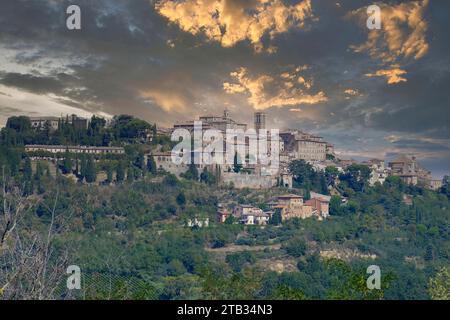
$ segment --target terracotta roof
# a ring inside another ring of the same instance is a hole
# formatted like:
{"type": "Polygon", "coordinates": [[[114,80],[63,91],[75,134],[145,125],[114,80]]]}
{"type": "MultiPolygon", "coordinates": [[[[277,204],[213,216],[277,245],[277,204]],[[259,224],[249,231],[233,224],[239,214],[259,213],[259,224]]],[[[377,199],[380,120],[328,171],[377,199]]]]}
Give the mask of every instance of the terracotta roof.
{"type": "Polygon", "coordinates": [[[301,196],[293,194],[286,194],[288,195],[283,195],[277,197],[279,198],[303,198],[303,196],[301,196]]]}

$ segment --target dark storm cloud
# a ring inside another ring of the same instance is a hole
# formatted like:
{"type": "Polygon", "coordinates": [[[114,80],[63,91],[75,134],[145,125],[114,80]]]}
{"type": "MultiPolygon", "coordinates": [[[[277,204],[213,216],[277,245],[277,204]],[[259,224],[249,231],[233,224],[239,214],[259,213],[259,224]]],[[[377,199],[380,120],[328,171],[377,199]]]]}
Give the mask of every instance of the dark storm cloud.
{"type": "Polygon", "coordinates": [[[52,93],[56,93],[61,94],[65,85],[62,83],[63,79],[67,81],[69,77],[64,76],[66,75],[59,75],[55,77],[41,77],[28,74],[10,73],[3,75],[0,72],[0,83],[4,85],[24,89],[36,93],[43,94],[52,93]]]}
{"type": "Polygon", "coordinates": [[[450,107],[449,94],[450,74],[438,79],[433,79],[427,74],[413,73],[411,75],[411,80],[406,83],[399,86],[395,91],[388,88],[382,91],[378,91],[380,96],[377,101],[383,108],[383,112],[379,112],[372,116],[373,125],[383,129],[407,132],[420,132],[438,137],[450,138],[450,107]]]}

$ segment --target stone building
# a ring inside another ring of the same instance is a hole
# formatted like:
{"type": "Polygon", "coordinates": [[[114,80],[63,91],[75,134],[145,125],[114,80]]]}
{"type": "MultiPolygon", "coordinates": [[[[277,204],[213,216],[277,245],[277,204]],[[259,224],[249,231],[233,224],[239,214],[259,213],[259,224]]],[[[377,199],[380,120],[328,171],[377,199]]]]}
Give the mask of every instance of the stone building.
{"type": "Polygon", "coordinates": [[[327,143],[326,147],[326,151],[327,155],[332,155],[334,158],[335,154],[335,149],[333,144],[329,143],[327,143]]]}
{"type": "MultiPolygon", "coordinates": [[[[204,116],[200,116],[198,120],[195,120],[202,122],[202,127],[203,131],[210,129],[215,129],[221,131],[224,135],[227,129],[241,129],[245,131],[247,130],[247,124],[239,123],[231,118],[228,110],[224,110],[223,116],[208,115],[204,116]]],[[[190,121],[181,122],[174,124],[173,129],[186,129],[191,132],[195,131],[194,130],[195,121],[192,120],[190,121]]]]}
{"type": "Polygon", "coordinates": [[[224,184],[231,184],[237,189],[242,189],[246,188],[253,189],[269,189],[277,185],[277,177],[275,176],[255,174],[240,173],[230,172],[221,172],[220,182],[224,184]]]}
{"type": "Polygon", "coordinates": [[[282,220],[288,220],[292,218],[300,218],[304,219],[312,216],[313,212],[312,207],[304,205],[303,197],[301,196],[291,194],[289,195],[284,195],[280,196],[274,201],[275,205],[271,209],[275,211],[280,211],[282,220]]]}
{"type": "Polygon", "coordinates": [[[225,223],[226,220],[232,215],[228,210],[223,208],[219,208],[217,212],[217,221],[220,223],[225,223]]]}
{"type": "Polygon", "coordinates": [[[89,120],[85,118],[79,117],[77,115],[73,114],[71,116],[67,117],[68,121],[68,123],[72,125],[75,129],[80,130],[84,130],[88,128],[89,120]]]}
{"type": "MultiPolygon", "coordinates": [[[[279,165],[264,165],[260,160],[258,150],[259,146],[258,141],[259,136],[250,134],[242,139],[237,139],[233,141],[227,141],[227,130],[236,130],[244,133],[248,133],[248,129],[247,124],[237,122],[231,118],[228,110],[224,110],[223,115],[219,116],[212,115],[200,116],[197,121],[197,126],[201,126],[202,134],[211,129],[218,130],[222,135],[223,140],[222,157],[223,162],[219,166],[220,175],[219,182],[225,184],[232,184],[237,188],[248,188],[255,189],[270,188],[276,186],[279,175],[279,165]],[[233,172],[234,167],[233,162],[228,157],[227,148],[231,145],[238,150],[245,152],[245,156],[241,154],[242,170],[238,173],[233,172]],[[256,147],[250,152],[250,146],[256,147]]],[[[254,122],[255,130],[252,132],[259,134],[261,129],[266,129],[266,114],[262,112],[256,112],[254,116],[254,122]]],[[[192,137],[196,127],[196,121],[186,121],[175,123],[172,130],[184,129],[190,132],[192,137]]],[[[260,151],[268,156],[271,162],[270,156],[273,154],[271,136],[268,134],[266,149],[260,151]]],[[[206,147],[213,141],[202,141],[203,153],[206,147]]],[[[199,158],[210,157],[209,153],[200,154],[199,158]]],[[[278,139],[273,143],[279,143],[279,148],[282,149],[283,143],[278,139]]],[[[215,150],[214,154],[220,158],[219,151],[215,150]]],[[[202,166],[196,166],[201,170],[202,166]]],[[[275,161],[279,161],[278,157],[275,161]]]]}
{"type": "MultiPolygon", "coordinates": [[[[249,205],[239,205],[234,208],[233,212],[233,216],[239,220],[239,223],[247,225],[264,225],[268,224],[271,215],[267,212],[263,212],[263,210],[259,208],[249,205]]],[[[222,212],[223,215],[223,209],[222,212]]]]}
{"type": "Polygon", "coordinates": [[[114,154],[124,154],[125,152],[124,148],[120,147],[107,147],[85,146],[74,146],[52,145],[25,145],[25,152],[36,152],[40,151],[53,153],[53,154],[69,152],[72,153],[91,154],[95,155],[114,154]]]}
{"type": "MultiPolygon", "coordinates": [[[[195,121],[193,120],[188,121],[175,123],[172,130],[182,129],[186,129],[192,134],[194,133],[196,121],[197,122],[201,123],[202,135],[203,135],[205,131],[212,129],[217,130],[222,134],[223,138],[222,159],[226,159],[227,155],[227,148],[226,133],[228,129],[240,130],[247,131],[247,124],[240,123],[232,119],[229,114],[228,110],[224,110],[223,116],[208,115],[204,116],[200,116],[198,120],[195,121]]],[[[233,144],[237,147],[242,147],[247,151],[246,141],[241,142],[237,141],[233,144]]],[[[212,142],[203,141],[202,146],[205,147],[212,142]]],[[[223,166],[223,170],[231,169],[229,165],[227,166],[223,166]]],[[[218,155],[218,151],[214,152],[218,155]]]]}
{"type": "Polygon", "coordinates": [[[280,174],[280,186],[285,188],[292,189],[293,187],[293,175],[287,170],[283,170],[280,174]]]}
{"type": "Polygon", "coordinates": [[[245,215],[258,213],[262,212],[262,210],[251,205],[246,205],[242,204],[236,206],[233,211],[233,216],[240,218],[245,215]]]}
{"type": "Polygon", "coordinates": [[[429,189],[434,190],[438,190],[442,185],[442,181],[433,179],[430,171],[420,166],[415,156],[410,157],[405,155],[401,155],[394,160],[389,163],[390,174],[394,176],[400,177],[403,182],[407,184],[415,185],[419,184],[429,189]]]}
{"type": "Polygon", "coordinates": [[[441,180],[433,179],[431,180],[430,181],[429,186],[431,190],[437,191],[441,189],[443,185],[443,181],[441,180]]]}
{"type": "Polygon", "coordinates": [[[188,170],[188,165],[184,164],[175,164],[172,160],[172,153],[170,152],[157,152],[152,154],[148,154],[147,157],[151,157],[152,156],[158,170],[162,170],[173,174],[179,176],[184,173],[188,170]]]}
{"type": "Polygon", "coordinates": [[[384,183],[386,179],[389,175],[389,170],[386,168],[384,160],[376,159],[371,159],[371,160],[362,163],[369,167],[371,171],[369,182],[371,186],[375,185],[377,183],[384,184],[384,183]]]}
{"type": "Polygon", "coordinates": [[[57,117],[29,117],[30,120],[32,128],[37,129],[44,130],[47,126],[52,130],[58,130],[61,119],[57,117]]]}
{"type": "Polygon", "coordinates": [[[328,143],[324,141],[322,137],[317,136],[299,131],[295,130],[291,130],[284,132],[280,133],[280,137],[283,142],[284,146],[284,153],[288,154],[291,160],[296,159],[308,161],[325,161],[327,157],[327,151],[329,148],[328,143]]]}
{"type": "Polygon", "coordinates": [[[417,185],[420,181],[431,180],[431,172],[427,171],[420,167],[415,157],[410,157],[405,155],[401,155],[394,160],[389,162],[389,166],[391,175],[400,177],[404,183],[413,185],[417,185]]]}
{"type": "Polygon", "coordinates": [[[329,215],[329,205],[331,200],[331,196],[329,196],[313,192],[310,192],[311,199],[305,202],[306,205],[310,205],[316,210],[318,215],[320,219],[325,219],[330,216],[329,215]]]}
{"type": "Polygon", "coordinates": [[[80,117],[74,114],[64,117],[55,117],[51,116],[37,117],[29,117],[31,124],[32,128],[43,130],[47,127],[52,130],[57,130],[62,123],[66,122],[72,125],[75,129],[79,130],[83,130],[87,129],[89,123],[88,119],[80,117]]]}
{"type": "Polygon", "coordinates": [[[305,206],[313,207],[312,208],[314,213],[316,213],[317,217],[321,220],[329,215],[329,203],[323,201],[319,199],[314,198],[309,200],[305,201],[305,206]]]}
{"type": "Polygon", "coordinates": [[[262,212],[262,210],[259,212],[254,212],[246,214],[243,215],[240,220],[240,223],[247,225],[265,225],[269,223],[270,217],[267,213],[262,212]]]}
{"type": "Polygon", "coordinates": [[[282,220],[286,220],[294,218],[299,218],[304,219],[309,218],[314,216],[321,220],[326,219],[329,215],[329,204],[331,197],[315,193],[311,193],[311,200],[304,201],[303,197],[301,196],[291,194],[279,196],[273,201],[268,204],[272,210],[280,212],[282,220]]]}

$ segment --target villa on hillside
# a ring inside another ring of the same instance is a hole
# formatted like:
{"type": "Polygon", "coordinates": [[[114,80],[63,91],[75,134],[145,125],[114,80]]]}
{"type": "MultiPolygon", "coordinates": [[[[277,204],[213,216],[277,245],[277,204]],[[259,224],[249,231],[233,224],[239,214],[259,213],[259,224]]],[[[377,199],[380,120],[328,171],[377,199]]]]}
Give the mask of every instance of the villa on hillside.
{"type": "Polygon", "coordinates": [[[232,214],[226,209],[219,205],[219,208],[217,212],[217,218],[218,222],[223,223],[231,216],[238,220],[239,223],[246,225],[264,225],[268,224],[271,216],[274,212],[265,212],[261,209],[250,205],[239,205],[234,208],[232,214]]]}
{"type": "Polygon", "coordinates": [[[249,205],[239,205],[233,209],[233,216],[239,219],[239,222],[246,225],[264,225],[268,223],[270,218],[270,214],[263,212],[262,209],[249,205]]]}
{"type": "Polygon", "coordinates": [[[311,193],[311,199],[306,201],[305,202],[302,196],[290,194],[279,196],[271,201],[269,204],[272,210],[280,212],[282,220],[286,220],[296,218],[306,219],[314,216],[321,220],[326,219],[329,215],[329,204],[331,197],[312,192],[311,193]]]}

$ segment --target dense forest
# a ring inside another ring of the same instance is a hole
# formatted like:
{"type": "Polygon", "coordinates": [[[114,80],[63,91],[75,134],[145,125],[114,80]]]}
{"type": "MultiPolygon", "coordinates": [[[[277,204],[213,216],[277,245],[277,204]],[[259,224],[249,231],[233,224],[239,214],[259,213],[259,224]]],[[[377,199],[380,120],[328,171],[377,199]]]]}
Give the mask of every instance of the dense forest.
{"type": "Polygon", "coordinates": [[[219,185],[213,174],[206,171],[200,172],[193,166],[180,178],[157,169],[152,159],[142,160],[145,149],[163,148],[171,145],[168,137],[158,137],[154,126],[128,116],[119,116],[110,128],[100,119],[94,118],[86,130],[75,130],[66,124],[56,131],[31,129],[26,117],[11,118],[0,133],[0,182],[2,186],[0,216],[0,299],[316,299],[450,299],[450,237],[449,232],[450,210],[450,179],[446,179],[443,187],[438,193],[419,186],[409,186],[392,176],[383,185],[368,186],[370,172],[366,166],[354,165],[341,174],[332,167],[317,173],[304,161],[294,161],[289,168],[294,176],[294,192],[308,197],[309,192],[334,193],[330,205],[330,218],[324,221],[314,219],[281,221],[273,218],[268,226],[245,226],[228,221],[223,224],[215,222],[218,203],[249,204],[263,208],[272,196],[288,192],[282,188],[267,190],[241,190],[219,185]],[[32,160],[24,151],[24,143],[44,143],[61,144],[115,145],[126,146],[126,155],[114,158],[95,158],[65,154],[57,161],[32,160]],[[368,290],[366,284],[368,265],[379,265],[382,273],[381,290],[368,290]],[[78,265],[82,273],[81,290],[67,290],[66,284],[68,265],[78,265]],[[154,138],[150,144],[139,141],[141,129],[153,130],[154,138]],[[106,183],[95,183],[98,172],[107,172],[106,183]],[[207,225],[192,224],[191,221],[210,221],[207,225]]]}

